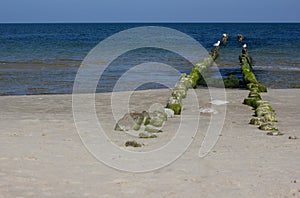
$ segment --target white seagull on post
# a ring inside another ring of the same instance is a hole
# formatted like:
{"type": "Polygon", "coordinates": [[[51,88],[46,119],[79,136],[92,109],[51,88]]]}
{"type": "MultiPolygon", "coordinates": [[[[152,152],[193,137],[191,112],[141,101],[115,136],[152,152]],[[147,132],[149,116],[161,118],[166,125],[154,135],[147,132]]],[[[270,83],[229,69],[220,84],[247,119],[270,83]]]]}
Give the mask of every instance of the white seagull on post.
{"type": "Polygon", "coordinates": [[[225,33],[221,36],[226,37],[227,37],[227,34],[225,33]]]}
{"type": "Polygon", "coordinates": [[[212,45],[216,47],[220,45],[220,41],[219,41],[216,43],[212,45]]]}
{"type": "Polygon", "coordinates": [[[245,50],[247,48],[247,44],[244,44],[243,47],[245,50]]]}

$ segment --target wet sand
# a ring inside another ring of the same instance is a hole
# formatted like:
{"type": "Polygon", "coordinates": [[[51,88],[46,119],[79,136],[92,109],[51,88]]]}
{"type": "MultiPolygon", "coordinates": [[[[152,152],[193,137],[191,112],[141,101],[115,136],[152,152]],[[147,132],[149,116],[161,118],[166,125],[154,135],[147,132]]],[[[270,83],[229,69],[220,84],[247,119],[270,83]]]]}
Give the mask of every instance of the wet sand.
{"type": "MultiPolygon", "coordinates": [[[[88,151],[83,144],[76,130],[72,112],[72,95],[0,96],[1,115],[0,122],[0,197],[184,197],[300,197],[300,99],[300,89],[270,89],[268,93],[261,94],[264,100],[268,100],[276,111],[278,121],[277,125],[284,136],[267,136],[265,132],[260,130],[255,126],[248,124],[254,111],[249,107],[242,104],[243,99],[248,96],[248,90],[226,90],[228,103],[226,113],[226,120],[217,144],[205,158],[198,158],[198,150],[203,140],[211,115],[201,115],[198,132],[189,148],[180,158],[170,165],[155,171],[144,173],[131,173],[115,170],[96,160],[88,151]],[[289,139],[289,136],[297,136],[299,139],[289,139]]],[[[124,132],[113,131],[115,120],[111,118],[110,101],[110,93],[96,95],[96,106],[98,117],[104,123],[103,127],[112,141],[117,145],[127,150],[140,152],[157,148],[167,143],[173,137],[180,117],[169,119],[165,126],[164,131],[155,139],[135,139],[145,145],[141,148],[125,148],[124,142],[134,139],[124,132]]],[[[170,94],[168,90],[136,91],[131,98],[130,110],[146,110],[154,103],[165,104],[170,94]]],[[[199,106],[207,105],[210,100],[207,89],[196,89],[199,100],[199,106]]],[[[187,112],[192,109],[185,109],[187,112]]]]}

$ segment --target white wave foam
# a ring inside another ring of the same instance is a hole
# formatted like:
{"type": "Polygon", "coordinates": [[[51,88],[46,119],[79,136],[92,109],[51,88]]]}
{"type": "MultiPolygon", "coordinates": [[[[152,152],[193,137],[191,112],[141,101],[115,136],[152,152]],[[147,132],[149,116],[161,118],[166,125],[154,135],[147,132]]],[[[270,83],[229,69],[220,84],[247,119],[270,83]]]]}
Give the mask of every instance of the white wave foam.
{"type": "Polygon", "coordinates": [[[294,71],[300,71],[300,67],[294,66],[253,66],[254,69],[270,70],[274,71],[279,70],[294,71]]]}

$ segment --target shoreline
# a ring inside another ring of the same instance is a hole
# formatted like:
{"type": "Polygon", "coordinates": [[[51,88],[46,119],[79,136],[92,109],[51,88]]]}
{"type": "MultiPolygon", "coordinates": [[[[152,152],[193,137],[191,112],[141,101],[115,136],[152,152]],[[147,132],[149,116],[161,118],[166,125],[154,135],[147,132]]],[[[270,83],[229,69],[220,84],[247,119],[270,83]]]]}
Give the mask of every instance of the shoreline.
{"type": "MultiPolygon", "coordinates": [[[[76,130],[72,113],[72,95],[42,95],[10,96],[0,97],[0,103],[2,110],[0,117],[0,138],[1,142],[0,159],[0,197],[39,197],[43,196],[64,197],[80,197],[84,196],[95,197],[130,197],[134,196],[155,197],[180,197],[184,196],[195,197],[203,196],[210,197],[300,197],[300,172],[299,167],[300,159],[299,155],[300,145],[300,115],[299,102],[300,89],[268,89],[268,93],[263,93],[262,97],[270,102],[276,111],[279,122],[278,127],[285,135],[276,137],[269,136],[255,126],[249,124],[253,110],[249,107],[242,104],[243,100],[248,94],[248,90],[227,89],[227,102],[226,119],[219,140],[211,152],[204,158],[198,158],[198,150],[203,140],[210,116],[201,114],[198,131],[192,143],[186,152],[178,160],[163,168],[149,173],[131,173],[118,171],[107,166],[97,160],[86,150],[76,130]],[[288,136],[297,136],[299,139],[289,139],[288,136]]],[[[173,138],[179,116],[168,119],[166,129],[157,138],[137,140],[145,145],[139,149],[125,147],[124,143],[133,138],[122,132],[117,132],[112,129],[115,124],[109,109],[110,93],[96,94],[96,108],[99,118],[104,121],[104,125],[109,137],[116,145],[128,150],[141,152],[158,148],[173,138]]],[[[153,90],[137,91],[131,96],[130,109],[139,110],[146,109],[154,103],[165,103],[169,96],[168,90],[153,90]]],[[[210,100],[207,89],[195,89],[199,100],[199,106],[205,106],[210,100]]]]}
{"type": "MultiPolygon", "coordinates": [[[[12,97],[17,96],[15,97],[32,96],[60,96],[64,95],[66,96],[74,94],[72,93],[42,93],[38,94],[3,94],[1,95],[0,93],[0,97],[12,97]]],[[[288,88],[269,88],[268,86],[268,90],[300,90],[300,87],[288,88]]],[[[147,89],[139,90],[135,90],[135,92],[149,91],[164,90],[168,90],[164,88],[155,88],[153,89],[147,89]]],[[[98,92],[94,93],[97,95],[100,94],[104,94],[119,93],[124,91],[119,91],[112,92],[108,91],[106,92],[98,92]]],[[[245,88],[226,88],[226,92],[228,90],[232,90],[243,91],[248,90],[245,88]]],[[[204,90],[209,88],[203,86],[199,86],[197,89],[204,90]]],[[[218,87],[213,87],[216,89],[218,89],[218,87]]],[[[87,93],[82,93],[85,94],[87,93]]]]}

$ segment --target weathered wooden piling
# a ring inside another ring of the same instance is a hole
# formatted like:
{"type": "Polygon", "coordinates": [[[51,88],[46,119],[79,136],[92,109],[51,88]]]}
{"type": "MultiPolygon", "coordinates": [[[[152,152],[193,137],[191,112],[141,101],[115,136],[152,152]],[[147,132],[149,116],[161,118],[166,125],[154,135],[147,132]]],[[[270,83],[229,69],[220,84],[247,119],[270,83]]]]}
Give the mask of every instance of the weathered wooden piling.
{"type": "Polygon", "coordinates": [[[242,34],[238,34],[237,37],[239,42],[242,43],[244,39],[244,36],[242,34]]]}
{"type": "Polygon", "coordinates": [[[210,55],[211,56],[213,60],[216,60],[219,54],[219,50],[220,46],[216,46],[215,48],[211,50],[210,55]]]}
{"type": "Polygon", "coordinates": [[[247,87],[250,91],[247,98],[244,99],[244,104],[253,107],[255,111],[255,117],[250,120],[249,124],[258,125],[260,130],[264,130],[269,131],[268,135],[283,135],[278,130],[278,129],[274,124],[277,120],[275,111],[272,107],[269,102],[262,100],[260,93],[263,92],[267,92],[266,87],[261,85],[257,80],[254,73],[253,74],[252,67],[253,61],[247,50],[243,48],[242,55],[239,56],[239,58],[241,65],[243,76],[244,81],[247,85],[247,87]]]}
{"type": "Polygon", "coordinates": [[[219,46],[216,46],[212,51],[211,49],[210,57],[204,59],[201,63],[197,63],[192,69],[190,73],[191,74],[182,74],[182,75],[179,81],[175,86],[173,90],[172,95],[169,99],[167,103],[166,108],[169,108],[173,110],[175,115],[180,115],[181,113],[182,105],[182,101],[186,96],[187,92],[189,88],[196,88],[201,78],[202,78],[201,73],[202,72],[212,65],[214,60],[217,59],[219,51],[219,46]]]}
{"type": "Polygon", "coordinates": [[[228,38],[229,38],[229,35],[226,33],[225,32],[222,36],[222,42],[221,40],[222,45],[226,46],[228,38]]]}
{"type": "Polygon", "coordinates": [[[267,88],[266,87],[261,85],[257,80],[252,70],[253,60],[251,56],[248,53],[246,49],[243,49],[242,51],[242,55],[239,56],[239,58],[241,65],[243,77],[245,83],[247,87],[250,91],[265,92],[267,92],[267,88]]]}

